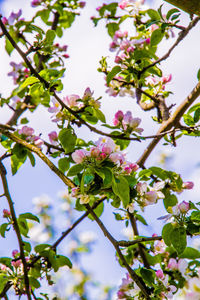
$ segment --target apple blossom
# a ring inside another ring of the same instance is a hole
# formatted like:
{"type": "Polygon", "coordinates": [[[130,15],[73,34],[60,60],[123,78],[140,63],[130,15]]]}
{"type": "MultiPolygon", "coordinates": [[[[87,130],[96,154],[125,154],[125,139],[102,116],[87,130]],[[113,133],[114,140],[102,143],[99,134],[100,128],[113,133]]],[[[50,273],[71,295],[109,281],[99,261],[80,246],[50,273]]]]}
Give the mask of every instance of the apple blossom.
{"type": "Polygon", "coordinates": [[[74,161],[74,162],[78,163],[78,164],[83,162],[85,158],[89,155],[89,152],[86,150],[82,149],[80,150],[76,150],[76,151],[72,153],[72,158],[74,161]]]}
{"type": "Polygon", "coordinates": [[[53,131],[48,134],[50,142],[52,145],[56,145],[58,142],[58,136],[56,131],[53,131]]]}

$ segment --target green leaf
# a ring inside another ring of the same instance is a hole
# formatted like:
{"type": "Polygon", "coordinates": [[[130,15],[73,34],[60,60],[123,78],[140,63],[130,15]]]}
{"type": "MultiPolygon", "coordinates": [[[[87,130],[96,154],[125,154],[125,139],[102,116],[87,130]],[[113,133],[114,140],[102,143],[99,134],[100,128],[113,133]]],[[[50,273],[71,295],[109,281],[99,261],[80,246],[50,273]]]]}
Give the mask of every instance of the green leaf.
{"type": "Polygon", "coordinates": [[[58,162],[58,166],[59,170],[63,172],[64,173],[68,170],[70,165],[69,160],[67,157],[63,157],[65,158],[60,158],[58,162]]]}
{"type": "Polygon", "coordinates": [[[161,29],[157,29],[153,31],[151,37],[151,46],[155,46],[161,42],[164,36],[164,34],[162,30],[161,29]]]}
{"type": "Polygon", "coordinates": [[[73,166],[69,169],[69,170],[67,174],[67,176],[74,176],[81,172],[84,168],[84,165],[82,164],[77,164],[73,166]]]}
{"type": "Polygon", "coordinates": [[[144,225],[148,225],[146,221],[143,216],[139,215],[141,214],[136,214],[136,216],[135,216],[137,220],[143,224],[144,225]]]}
{"type": "Polygon", "coordinates": [[[200,258],[200,251],[197,250],[197,249],[190,247],[186,247],[182,254],[178,257],[180,258],[195,259],[196,259],[200,258]]]}
{"type": "Polygon", "coordinates": [[[195,111],[194,115],[194,119],[193,117],[195,123],[197,123],[199,121],[200,117],[200,108],[199,108],[195,111]]]}
{"type": "Polygon", "coordinates": [[[8,39],[6,37],[5,42],[5,49],[7,52],[9,56],[10,56],[10,55],[14,49],[13,45],[12,45],[8,39]]]}
{"type": "Polygon", "coordinates": [[[23,146],[19,144],[16,143],[13,148],[12,151],[13,154],[16,155],[19,160],[23,160],[25,156],[26,158],[27,154],[27,149],[23,146]]]}
{"type": "Polygon", "coordinates": [[[200,80],[200,70],[199,68],[197,75],[197,79],[200,80]]]}
{"type": "Polygon", "coordinates": [[[6,230],[7,231],[9,231],[8,226],[10,225],[7,223],[3,223],[0,227],[0,234],[4,239],[5,237],[6,230]]]}
{"type": "Polygon", "coordinates": [[[148,168],[152,171],[152,173],[158,177],[163,180],[167,179],[167,177],[164,170],[162,168],[156,167],[152,167],[148,168]]]}
{"type": "Polygon", "coordinates": [[[17,220],[20,231],[21,234],[28,238],[28,234],[27,236],[29,230],[28,225],[26,219],[22,218],[19,217],[17,220]]]}
{"type": "Polygon", "coordinates": [[[129,203],[130,199],[130,190],[128,181],[124,178],[126,177],[119,175],[121,176],[115,177],[117,178],[113,177],[112,184],[112,188],[114,193],[119,197],[123,204],[124,208],[126,208],[129,203]]]}
{"type": "Polygon", "coordinates": [[[38,288],[41,286],[40,282],[35,278],[31,276],[29,276],[29,282],[31,287],[38,288]]]}
{"type": "Polygon", "coordinates": [[[11,266],[12,259],[9,257],[1,257],[0,259],[0,263],[5,265],[9,268],[12,268],[12,264],[11,266]]]}
{"type": "Polygon", "coordinates": [[[2,292],[6,284],[9,280],[9,278],[4,274],[0,274],[0,294],[2,292]]]}
{"type": "Polygon", "coordinates": [[[171,9],[170,9],[167,14],[166,17],[167,20],[169,20],[171,16],[175,13],[179,12],[181,11],[175,8],[171,9]]]}
{"type": "Polygon", "coordinates": [[[106,119],[105,116],[102,111],[98,109],[94,109],[95,114],[98,119],[103,123],[106,123],[106,119]]]}
{"type": "MultiPolygon", "coordinates": [[[[103,202],[101,203],[97,206],[98,207],[94,209],[95,214],[99,217],[101,216],[104,210],[104,203],[103,202]]],[[[94,220],[94,219],[90,213],[88,216],[89,220],[90,218],[93,222],[94,220]]]]}
{"type": "Polygon", "coordinates": [[[49,44],[52,45],[56,36],[55,31],[50,29],[46,32],[45,42],[44,40],[45,44],[49,44]]]}
{"type": "Polygon", "coordinates": [[[67,154],[68,153],[73,152],[74,148],[76,144],[76,141],[77,137],[73,130],[71,129],[63,128],[59,133],[58,138],[61,143],[61,144],[67,154]]]}
{"type": "Polygon", "coordinates": [[[111,71],[107,74],[106,79],[107,85],[109,85],[110,81],[121,71],[121,67],[119,66],[114,66],[111,71]]]}
{"type": "Polygon", "coordinates": [[[30,243],[28,242],[23,241],[24,246],[24,250],[30,253],[32,248],[30,243]]]}
{"type": "Polygon", "coordinates": [[[147,13],[153,22],[154,21],[159,21],[160,19],[160,15],[156,10],[152,9],[148,9],[147,12],[147,13]]]}
{"type": "Polygon", "coordinates": [[[25,157],[23,159],[19,159],[16,155],[12,155],[11,158],[11,165],[12,175],[15,175],[21,166],[23,165],[26,160],[27,156],[23,156],[25,157]]]}
{"type": "Polygon", "coordinates": [[[194,223],[199,223],[200,221],[200,211],[193,211],[190,217],[191,221],[196,222],[194,223]]]}
{"type": "Polygon", "coordinates": [[[111,172],[110,168],[104,167],[105,168],[95,169],[95,172],[103,179],[103,183],[105,187],[106,186],[110,184],[112,180],[112,170],[111,172]]]}
{"type": "Polygon", "coordinates": [[[68,257],[61,255],[57,255],[56,258],[57,263],[59,267],[66,266],[67,266],[71,269],[72,268],[72,264],[68,257]]]}
{"type": "Polygon", "coordinates": [[[152,285],[154,283],[155,273],[153,270],[144,268],[141,268],[140,271],[140,273],[144,281],[145,281],[149,284],[152,285]]]}
{"type": "Polygon", "coordinates": [[[186,232],[184,227],[176,227],[175,229],[174,227],[170,235],[171,238],[171,242],[173,246],[177,252],[179,254],[183,253],[187,245],[187,239],[186,232]]]}
{"type": "Polygon", "coordinates": [[[39,253],[45,250],[50,248],[51,246],[48,244],[40,244],[36,246],[35,245],[34,249],[36,253],[39,253]]]}
{"type": "Polygon", "coordinates": [[[168,224],[165,224],[162,230],[162,237],[166,245],[169,246],[171,245],[171,234],[173,230],[173,227],[171,223],[166,223],[168,224]]]}
{"type": "Polygon", "coordinates": [[[119,27],[118,23],[112,22],[110,24],[109,22],[106,26],[108,31],[108,33],[111,37],[112,39],[115,33],[119,28],[119,27]]]}
{"type": "Polygon", "coordinates": [[[192,116],[188,114],[185,114],[184,116],[183,114],[183,118],[186,125],[190,126],[194,126],[195,124],[194,120],[192,116]]]}
{"type": "Polygon", "coordinates": [[[40,223],[40,222],[39,218],[31,213],[23,213],[19,215],[19,218],[22,218],[35,221],[39,223],[40,223]]]}
{"type": "Polygon", "coordinates": [[[170,195],[166,195],[163,201],[164,205],[166,209],[166,210],[170,207],[171,207],[175,206],[178,202],[177,197],[174,195],[168,194],[170,195]]]}
{"type": "Polygon", "coordinates": [[[33,156],[32,152],[28,151],[27,154],[32,166],[34,167],[36,162],[35,159],[34,154],[33,156]]]}
{"type": "Polygon", "coordinates": [[[31,77],[26,78],[24,82],[20,85],[17,91],[19,93],[29,85],[31,85],[37,82],[39,82],[39,79],[33,76],[29,76],[31,77]]]}

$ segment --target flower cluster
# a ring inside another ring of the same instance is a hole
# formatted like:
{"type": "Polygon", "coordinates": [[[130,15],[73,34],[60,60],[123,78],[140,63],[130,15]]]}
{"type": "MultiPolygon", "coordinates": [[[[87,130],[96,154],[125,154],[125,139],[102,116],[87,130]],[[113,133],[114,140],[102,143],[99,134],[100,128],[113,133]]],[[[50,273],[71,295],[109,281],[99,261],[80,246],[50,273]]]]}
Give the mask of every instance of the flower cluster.
{"type": "Polygon", "coordinates": [[[136,187],[136,189],[138,193],[139,200],[138,200],[142,208],[143,207],[149,205],[155,204],[158,200],[159,199],[164,199],[164,194],[160,191],[165,187],[165,183],[166,182],[162,181],[154,184],[153,187],[149,186],[146,182],[139,182],[136,187]]]}
{"type": "Polygon", "coordinates": [[[18,130],[19,135],[21,135],[21,137],[29,142],[33,143],[33,144],[39,148],[41,148],[44,143],[44,141],[39,137],[41,136],[38,136],[34,135],[34,129],[30,127],[26,126],[23,126],[22,129],[18,130]]]}
{"type": "Polygon", "coordinates": [[[152,76],[147,77],[146,80],[146,85],[150,88],[154,88],[154,93],[157,94],[164,90],[165,90],[165,85],[171,81],[172,80],[172,76],[170,73],[169,75],[160,77],[152,76]]]}
{"type": "MultiPolygon", "coordinates": [[[[86,106],[91,106],[95,108],[99,108],[100,107],[100,103],[99,101],[94,99],[93,96],[93,92],[89,89],[91,88],[86,88],[86,91],[85,89],[82,99],[79,95],[75,94],[69,95],[63,98],[63,102],[66,106],[75,111],[77,111],[86,106]]],[[[65,119],[69,119],[74,117],[65,110],[62,110],[62,108],[60,104],[53,98],[51,101],[51,105],[48,109],[49,112],[54,114],[53,117],[53,122],[57,122],[62,120],[65,119]]]]}
{"type": "Polygon", "coordinates": [[[124,278],[122,279],[122,283],[119,287],[119,289],[117,293],[117,300],[124,299],[122,300],[129,299],[129,297],[134,297],[138,295],[139,293],[139,289],[137,285],[136,285],[132,279],[129,274],[126,274],[126,278],[124,278]]]}
{"type": "Polygon", "coordinates": [[[114,163],[115,166],[120,167],[122,173],[127,174],[134,172],[139,168],[137,164],[126,161],[125,160],[125,154],[123,153],[119,150],[119,146],[117,146],[111,138],[101,138],[96,142],[96,146],[93,147],[89,150],[82,149],[74,151],[72,154],[73,161],[79,164],[82,163],[95,162],[98,164],[105,160],[108,160],[114,163]]]}
{"type": "MultiPolygon", "coordinates": [[[[59,53],[66,52],[68,47],[67,45],[62,46],[58,43],[57,42],[54,46],[54,47],[59,53]]],[[[63,53],[65,54],[62,54],[62,57],[67,59],[68,57],[69,59],[69,55],[67,53],[63,53]]]]}
{"type": "Polygon", "coordinates": [[[128,111],[124,114],[123,112],[119,110],[115,115],[113,121],[114,126],[120,127],[127,133],[132,133],[133,131],[139,133],[140,135],[143,131],[143,129],[142,128],[138,128],[139,124],[141,123],[141,119],[139,118],[133,118],[132,113],[129,111],[128,111]]]}

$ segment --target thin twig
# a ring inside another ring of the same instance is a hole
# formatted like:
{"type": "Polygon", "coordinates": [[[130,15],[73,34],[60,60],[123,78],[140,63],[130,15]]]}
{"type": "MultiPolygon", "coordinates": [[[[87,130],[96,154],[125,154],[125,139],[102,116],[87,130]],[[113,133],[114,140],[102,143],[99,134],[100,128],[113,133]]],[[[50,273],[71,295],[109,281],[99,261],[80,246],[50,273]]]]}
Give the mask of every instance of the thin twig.
{"type": "Polygon", "coordinates": [[[97,216],[90,206],[89,204],[85,204],[85,206],[94,219],[101,229],[104,234],[112,244],[114,247],[118,255],[122,262],[122,263],[129,273],[134,282],[136,283],[141,290],[145,299],[149,299],[150,300],[150,292],[148,288],[145,284],[141,277],[139,277],[129,265],[126,260],[119,247],[118,243],[114,238],[109,232],[102,222],[97,216]]]}
{"type": "MultiPolygon", "coordinates": [[[[145,248],[143,248],[144,246],[138,242],[138,245],[139,253],[143,262],[145,267],[148,268],[150,268],[150,266],[145,254],[145,248]]],[[[131,225],[133,230],[134,236],[139,236],[139,232],[137,226],[136,220],[133,214],[128,211],[128,214],[131,225]]]]}
{"type": "Polygon", "coordinates": [[[150,68],[161,62],[165,60],[169,57],[171,53],[174,49],[187,35],[192,28],[197,24],[200,19],[199,17],[196,17],[196,18],[192,20],[188,26],[189,27],[187,27],[179,33],[179,35],[176,41],[168,51],[168,52],[159,59],[155,61],[151,64],[143,68],[141,72],[140,71],[141,75],[143,73],[150,68]]]}
{"type": "Polygon", "coordinates": [[[26,294],[28,299],[31,300],[31,296],[29,286],[29,280],[28,275],[27,264],[24,252],[23,243],[23,242],[18,224],[17,219],[14,208],[13,202],[11,198],[8,186],[6,175],[6,170],[2,162],[0,160],[0,175],[1,177],[4,190],[4,193],[7,199],[10,210],[10,211],[12,217],[13,227],[16,233],[19,246],[20,250],[20,255],[22,262],[23,265],[24,279],[26,294]]]}
{"type": "Polygon", "coordinates": [[[153,237],[146,237],[138,238],[132,241],[123,241],[125,240],[118,241],[118,245],[122,247],[127,247],[140,243],[145,242],[149,242],[158,240],[162,240],[162,236],[157,236],[153,237]]]}

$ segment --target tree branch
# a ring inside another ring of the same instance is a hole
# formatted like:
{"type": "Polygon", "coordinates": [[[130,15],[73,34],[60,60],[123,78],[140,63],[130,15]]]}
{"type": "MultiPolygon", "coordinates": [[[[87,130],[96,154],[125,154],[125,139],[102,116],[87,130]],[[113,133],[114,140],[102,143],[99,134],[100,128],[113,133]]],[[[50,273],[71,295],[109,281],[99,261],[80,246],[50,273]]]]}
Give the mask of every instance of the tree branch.
{"type": "MultiPolygon", "coordinates": [[[[144,68],[143,69],[140,73],[142,74],[143,73],[148,69],[165,60],[169,57],[171,53],[174,49],[186,36],[193,27],[197,24],[200,19],[199,17],[196,17],[195,19],[191,21],[189,25],[185,29],[180,32],[178,37],[176,41],[168,51],[168,52],[159,59],[144,68]]],[[[187,0],[185,1],[190,2],[192,1],[188,1],[187,0]]],[[[198,1],[200,0],[196,0],[198,1]]]]}
{"type": "Polygon", "coordinates": [[[20,144],[32,152],[33,152],[42,159],[49,168],[55,173],[56,173],[59,178],[68,186],[72,188],[75,187],[75,184],[58,169],[45,155],[38,147],[34,146],[23,140],[14,134],[9,132],[9,131],[2,128],[0,124],[0,132],[11,139],[12,140],[19,144],[20,144]]]}
{"type": "Polygon", "coordinates": [[[102,222],[97,216],[90,206],[89,204],[85,204],[85,206],[94,219],[110,242],[111,242],[115,249],[125,268],[126,268],[134,282],[137,284],[143,294],[144,298],[150,300],[150,292],[142,279],[142,278],[139,277],[129,265],[127,262],[120,249],[118,243],[109,232],[106,228],[102,222]]]}
{"type": "Polygon", "coordinates": [[[187,97],[177,108],[173,114],[168,120],[163,122],[158,131],[156,135],[156,136],[147,147],[140,158],[138,159],[137,163],[140,167],[144,165],[145,162],[153,150],[162,138],[162,133],[163,133],[170,130],[174,127],[179,126],[179,123],[181,118],[186,111],[198,97],[200,94],[200,80],[197,85],[195,87],[187,97]]]}
{"type": "Polygon", "coordinates": [[[171,4],[176,6],[181,9],[190,14],[195,14],[200,16],[200,1],[198,0],[163,0],[171,4]]]}
{"type": "Polygon", "coordinates": [[[140,243],[144,242],[148,242],[158,240],[162,240],[162,236],[157,236],[153,237],[144,237],[136,239],[132,241],[123,241],[125,240],[118,241],[118,245],[123,247],[127,247],[140,243]]]}
{"type": "Polygon", "coordinates": [[[31,300],[31,296],[29,286],[29,280],[28,275],[27,264],[24,252],[24,250],[23,246],[24,246],[20,231],[18,224],[17,219],[14,208],[13,202],[11,198],[8,186],[6,175],[7,173],[5,168],[2,162],[0,160],[0,174],[2,181],[5,196],[7,199],[10,210],[11,215],[12,217],[13,227],[16,233],[19,246],[20,250],[20,255],[22,262],[23,266],[24,278],[25,288],[26,294],[28,299],[31,300]]]}

